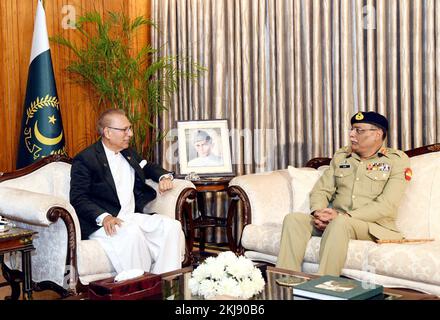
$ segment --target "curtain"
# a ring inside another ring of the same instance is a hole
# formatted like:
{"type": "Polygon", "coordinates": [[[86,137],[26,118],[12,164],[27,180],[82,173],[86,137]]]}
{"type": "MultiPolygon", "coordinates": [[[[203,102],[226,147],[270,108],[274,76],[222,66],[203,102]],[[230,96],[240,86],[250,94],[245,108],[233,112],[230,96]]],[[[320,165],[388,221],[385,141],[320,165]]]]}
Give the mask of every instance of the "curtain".
{"type": "MultiPolygon", "coordinates": [[[[182,80],[168,110],[157,119],[158,128],[165,131],[174,129],[178,120],[228,119],[231,132],[232,159],[236,175],[286,168],[290,165],[303,166],[311,157],[330,156],[339,148],[349,143],[350,118],[355,112],[370,110],[380,112],[389,119],[390,129],[387,142],[390,147],[405,150],[440,141],[440,1],[433,0],[157,0],[152,0],[152,15],[159,28],[152,33],[153,46],[165,48],[166,54],[190,57],[207,68],[207,72],[195,83],[182,80]]],[[[170,137],[157,146],[157,158],[166,168],[175,169],[175,137],[170,137]]]]}
{"type": "MultiPolygon", "coordinates": [[[[350,117],[358,111],[374,110],[385,115],[390,123],[388,146],[404,150],[438,142],[440,136],[440,0],[389,0],[385,1],[341,0],[152,0],[152,18],[159,25],[152,33],[153,46],[165,48],[166,54],[190,57],[208,69],[196,82],[180,80],[179,89],[173,97],[170,108],[158,118],[158,127],[165,132],[174,129],[178,120],[228,119],[231,132],[232,154],[235,172],[241,174],[285,168],[289,165],[300,166],[314,156],[331,156],[339,148],[348,144],[350,117]]],[[[165,167],[176,168],[175,141],[172,136],[159,145],[156,154],[165,167]]]]}

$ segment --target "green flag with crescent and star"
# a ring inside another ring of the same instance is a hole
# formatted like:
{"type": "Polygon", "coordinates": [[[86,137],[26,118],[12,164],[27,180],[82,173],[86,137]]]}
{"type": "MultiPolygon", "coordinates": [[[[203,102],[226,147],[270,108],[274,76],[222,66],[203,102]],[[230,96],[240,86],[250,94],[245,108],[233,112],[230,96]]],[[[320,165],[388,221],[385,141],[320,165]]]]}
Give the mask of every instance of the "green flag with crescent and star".
{"type": "Polygon", "coordinates": [[[41,0],[38,0],[35,22],[26,93],[24,107],[16,168],[19,169],[29,165],[47,156],[55,154],[66,154],[65,140],[59,102],[54,75],[47,31],[45,12],[41,0]]]}

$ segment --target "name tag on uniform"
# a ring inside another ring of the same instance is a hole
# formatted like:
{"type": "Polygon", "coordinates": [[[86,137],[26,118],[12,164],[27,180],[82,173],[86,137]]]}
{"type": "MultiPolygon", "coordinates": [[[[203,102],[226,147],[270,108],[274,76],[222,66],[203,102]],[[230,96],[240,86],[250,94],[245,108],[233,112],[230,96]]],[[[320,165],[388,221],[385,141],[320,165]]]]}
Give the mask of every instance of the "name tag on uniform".
{"type": "Polygon", "coordinates": [[[339,168],[345,169],[348,168],[351,168],[351,165],[347,162],[345,162],[341,164],[340,163],[339,168]]]}

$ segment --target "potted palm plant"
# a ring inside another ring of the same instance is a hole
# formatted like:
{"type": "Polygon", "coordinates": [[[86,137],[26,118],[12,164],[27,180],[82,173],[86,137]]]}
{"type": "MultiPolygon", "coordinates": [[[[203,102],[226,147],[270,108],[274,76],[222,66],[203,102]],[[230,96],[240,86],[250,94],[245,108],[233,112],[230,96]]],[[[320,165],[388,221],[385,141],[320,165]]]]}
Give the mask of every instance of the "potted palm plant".
{"type": "Polygon", "coordinates": [[[170,97],[178,88],[178,81],[181,76],[187,79],[196,79],[205,69],[190,59],[182,57],[161,55],[161,48],[157,49],[148,44],[135,51],[132,47],[133,39],[139,30],[144,27],[157,28],[152,21],[141,16],[131,19],[121,12],[108,12],[103,16],[95,10],[79,16],[74,26],[81,36],[81,41],[77,44],[59,35],[51,37],[51,41],[67,48],[74,53],[75,59],[68,65],[67,70],[74,75],[76,80],[91,87],[97,96],[97,106],[99,111],[108,108],[120,108],[124,110],[132,124],[134,135],[132,142],[134,148],[145,158],[151,158],[153,147],[156,142],[164,137],[165,133],[158,131],[154,123],[154,119],[159,113],[168,108],[170,97]]]}

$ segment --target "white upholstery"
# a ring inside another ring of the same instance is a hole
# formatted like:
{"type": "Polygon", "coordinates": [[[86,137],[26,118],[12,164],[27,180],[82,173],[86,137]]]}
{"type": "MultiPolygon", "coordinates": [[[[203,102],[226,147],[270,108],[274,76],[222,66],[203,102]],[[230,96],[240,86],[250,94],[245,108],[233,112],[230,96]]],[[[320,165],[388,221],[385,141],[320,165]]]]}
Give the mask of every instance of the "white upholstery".
{"type": "MultiPolygon", "coordinates": [[[[405,287],[433,294],[440,295],[440,152],[434,152],[410,158],[413,173],[412,178],[399,207],[396,223],[398,227],[407,239],[433,238],[437,241],[422,243],[390,244],[378,244],[369,241],[351,240],[349,244],[348,255],[342,274],[361,280],[366,280],[374,278],[373,282],[392,287],[405,287]]],[[[293,188],[287,183],[279,183],[280,176],[285,177],[286,169],[262,174],[237,177],[229,184],[241,187],[248,196],[251,203],[252,224],[245,226],[242,235],[241,243],[245,251],[245,255],[251,259],[275,263],[279,250],[282,222],[288,208],[293,208],[292,199],[293,188]],[[258,201],[254,200],[259,197],[258,201]]],[[[320,237],[312,237],[308,244],[302,269],[307,272],[316,272],[318,266],[320,241],[320,237]]],[[[308,185],[302,192],[308,191],[308,185]]]]}
{"type": "Polygon", "coordinates": [[[253,224],[260,225],[267,223],[282,223],[285,215],[292,211],[293,205],[291,182],[291,179],[287,170],[280,170],[271,172],[247,175],[236,177],[230,181],[230,185],[235,185],[241,187],[247,191],[247,195],[249,198],[253,214],[252,219],[253,224]],[[270,211],[270,215],[266,213],[270,211]]]}
{"type": "Polygon", "coordinates": [[[399,207],[396,222],[397,227],[401,230],[405,237],[412,238],[435,238],[440,241],[440,152],[436,152],[410,158],[413,173],[411,183],[404,196],[399,207]]]}
{"type": "Polygon", "coordinates": [[[431,283],[440,286],[440,241],[415,244],[396,244],[378,245],[375,249],[370,251],[368,257],[368,264],[374,268],[378,274],[387,275],[391,277],[411,280],[419,282],[431,283]]]}
{"type": "Polygon", "coordinates": [[[19,189],[31,191],[44,194],[59,196],[67,201],[69,200],[70,180],[70,164],[62,162],[58,162],[54,163],[50,163],[39,169],[26,175],[12,180],[8,180],[1,183],[2,188],[10,186],[19,189]]]}
{"type": "Polygon", "coordinates": [[[293,207],[292,212],[299,212],[309,214],[311,210],[310,207],[310,192],[315,184],[322,175],[324,171],[328,168],[328,166],[322,167],[317,170],[312,168],[296,168],[292,166],[288,166],[288,171],[291,177],[293,203],[293,207]]]}
{"type": "Polygon", "coordinates": [[[155,212],[167,215],[171,218],[175,218],[175,211],[176,201],[182,191],[186,188],[194,188],[193,183],[189,181],[181,179],[173,179],[173,189],[170,190],[162,194],[159,193],[158,188],[158,184],[150,179],[145,182],[157,191],[157,197],[146,206],[147,210],[150,212],[155,212]]]}
{"type": "Polygon", "coordinates": [[[79,242],[78,251],[78,271],[81,276],[82,277],[95,274],[112,273],[116,273],[111,263],[102,247],[97,240],[83,240],[79,242]]]}
{"type": "MultiPolygon", "coordinates": [[[[66,209],[70,214],[75,226],[77,243],[81,242],[80,227],[74,208],[69,204],[70,170],[71,165],[63,162],[50,163],[39,169],[24,176],[2,182],[0,186],[0,214],[13,221],[19,227],[31,229],[37,232],[33,242],[36,249],[32,254],[32,277],[34,282],[51,281],[63,287],[67,288],[68,281],[65,277],[65,273],[71,270],[72,266],[66,266],[67,248],[67,230],[63,221],[59,220],[53,224],[47,218],[47,213],[50,208],[58,206],[66,209]]],[[[15,269],[21,270],[21,257],[17,255],[5,259],[8,265],[15,269]]],[[[70,281],[70,288],[74,284],[70,281]]]]}
{"type": "Polygon", "coordinates": [[[15,220],[37,225],[46,226],[50,225],[51,223],[47,218],[46,214],[49,209],[56,206],[67,208],[70,206],[70,210],[74,211],[69,202],[62,198],[48,194],[44,194],[12,187],[4,187],[0,185],[0,199],[7,199],[7,201],[1,201],[0,206],[0,211],[5,212],[9,215],[14,216],[15,220]]]}
{"type": "MultiPolygon", "coordinates": [[[[66,267],[67,247],[67,232],[66,227],[63,221],[59,220],[57,222],[45,227],[15,221],[16,226],[36,231],[38,234],[34,236],[33,244],[37,251],[32,252],[32,278],[34,282],[51,281],[63,287],[68,288],[65,273],[70,267],[66,267]]],[[[21,270],[21,256],[17,254],[10,257],[5,257],[5,261],[10,268],[21,270]]],[[[13,218],[9,216],[11,220],[13,218]]]]}
{"type": "Polygon", "coordinates": [[[281,235],[281,229],[280,224],[267,223],[262,225],[258,225],[254,223],[247,225],[243,231],[242,240],[242,244],[244,248],[255,251],[259,252],[273,255],[277,255],[279,250],[280,241],[281,235]]]}
{"type": "MultiPolygon", "coordinates": [[[[34,238],[34,245],[36,249],[32,254],[32,274],[34,282],[50,281],[67,289],[74,289],[76,285],[71,277],[69,282],[65,275],[67,271],[73,271],[71,266],[66,265],[68,243],[67,228],[60,218],[55,224],[48,220],[47,213],[53,206],[61,207],[67,210],[74,221],[76,242],[77,270],[80,282],[85,285],[92,281],[115,275],[115,271],[104,251],[96,240],[81,240],[80,225],[74,209],[69,202],[70,176],[71,165],[63,162],[52,162],[24,176],[4,181],[0,185],[0,214],[5,217],[15,222],[17,226],[37,231],[38,233],[34,238]]],[[[195,188],[191,182],[183,180],[174,179],[174,189],[159,196],[147,206],[152,211],[175,218],[177,199],[185,188],[195,188]]],[[[7,264],[14,269],[21,269],[21,258],[18,254],[6,259],[7,264]]],[[[182,261],[185,254],[185,241],[182,241],[182,261]]],[[[151,185],[157,190],[157,184],[151,181],[145,181],[151,185]]],[[[183,230],[180,235],[184,239],[183,230]]]]}

